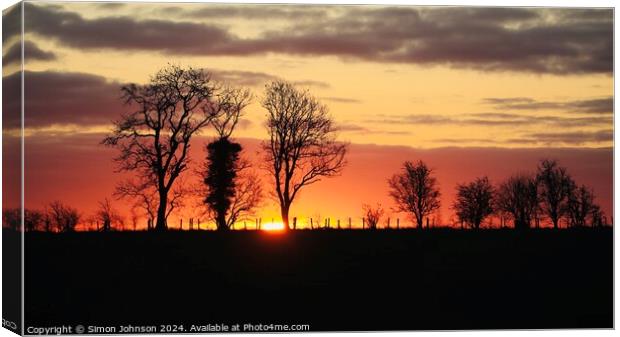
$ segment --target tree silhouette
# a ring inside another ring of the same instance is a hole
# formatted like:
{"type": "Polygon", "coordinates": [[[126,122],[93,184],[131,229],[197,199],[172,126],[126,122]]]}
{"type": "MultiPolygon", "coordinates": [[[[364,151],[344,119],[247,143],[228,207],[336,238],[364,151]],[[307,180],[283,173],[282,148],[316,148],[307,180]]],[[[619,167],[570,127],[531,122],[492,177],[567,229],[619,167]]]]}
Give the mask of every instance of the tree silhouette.
{"type": "Polygon", "coordinates": [[[577,187],[575,183],[571,184],[568,200],[568,211],[569,225],[573,227],[582,227],[587,225],[587,219],[593,219],[592,224],[596,221],[595,217],[599,216],[600,209],[594,202],[594,194],[592,190],[584,185],[577,187]]]}
{"type": "Polygon", "coordinates": [[[539,191],[542,212],[549,218],[553,225],[557,230],[559,221],[568,210],[568,201],[571,188],[572,180],[568,174],[566,168],[560,167],[555,160],[546,159],[541,161],[538,167],[538,172],[536,177],[539,191]]]}
{"type": "Polygon", "coordinates": [[[519,174],[510,177],[500,185],[495,198],[495,202],[497,209],[506,213],[513,219],[515,228],[520,229],[530,228],[532,220],[535,218],[539,202],[536,179],[529,175],[523,174],[519,174]]]}
{"type": "Polygon", "coordinates": [[[3,220],[3,227],[16,231],[19,231],[21,226],[21,208],[7,208],[3,210],[2,214],[3,220]]]}
{"type": "Polygon", "coordinates": [[[115,226],[123,226],[124,220],[122,216],[113,208],[109,199],[105,198],[104,200],[99,202],[99,207],[95,214],[96,221],[101,222],[102,226],[101,230],[106,232],[111,230],[115,226]]]}
{"type": "Polygon", "coordinates": [[[415,220],[418,228],[422,229],[424,218],[440,207],[440,192],[437,186],[437,180],[432,175],[433,170],[429,168],[424,162],[419,161],[415,164],[408,161],[404,163],[402,172],[394,175],[388,181],[390,189],[389,193],[395,202],[396,206],[396,211],[411,214],[415,220]]]}
{"type": "Polygon", "coordinates": [[[266,93],[261,105],[267,110],[267,128],[270,139],[263,146],[267,154],[266,158],[269,165],[269,169],[274,178],[276,195],[278,199],[285,230],[289,230],[289,210],[295,198],[303,187],[316,182],[322,178],[338,175],[346,165],[345,156],[347,149],[347,145],[336,141],[336,129],[326,107],[306,91],[296,89],[292,84],[282,81],[274,81],[266,86],[266,93]]]}
{"type": "Polygon", "coordinates": [[[453,207],[459,220],[463,223],[469,224],[472,228],[479,229],[484,219],[493,213],[493,200],[494,190],[486,176],[477,179],[467,184],[461,184],[457,185],[457,194],[453,207]]]}
{"type": "Polygon", "coordinates": [[[363,207],[364,216],[366,224],[369,229],[376,229],[379,222],[381,218],[384,214],[384,210],[379,203],[375,208],[368,204],[364,204],[363,207]]]}
{"type": "Polygon", "coordinates": [[[41,229],[44,219],[44,215],[41,211],[28,209],[24,209],[24,227],[26,231],[36,231],[41,229]]]}
{"type": "Polygon", "coordinates": [[[251,96],[249,91],[225,87],[212,105],[213,110],[217,112],[211,122],[218,135],[217,139],[207,144],[206,149],[207,156],[202,175],[204,186],[200,191],[210,214],[215,221],[218,230],[229,230],[241,213],[252,209],[255,205],[248,204],[240,208],[231,209],[231,207],[252,200],[249,195],[243,193],[244,200],[239,200],[240,194],[237,194],[238,176],[239,172],[247,168],[249,164],[245,162],[240,162],[241,144],[231,141],[230,138],[242,114],[242,110],[250,103],[251,96]]]}
{"type": "Polygon", "coordinates": [[[74,208],[64,204],[59,201],[52,201],[48,206],[49,210],[49,214],[52,224],[58,232],[62,232],[65,233],[74,231],[81,217],[78,211],[74,208]]]}
{"type": "MultiPolygon", "coordinates": [[[[157,216],[158,200],[157,184],[152,181],[148,181],[147,176],[142,179],[128,179],[121,182],[117,185],[113,195],[117,199],[126,198],[134,200],[131,209],[147,219],[147,229],[151,230],[157,216]]],[[[174,211],[183,206],[183,198],[187,193],[187,188],[180,179],[179,181],[169,194],[167,199],[166,218],[174,211]]]]}
{"type": "Polygon", "coordinates": [[[167,230],[167,218],[170,213],[168,209],[170,193],[180,175],[187,169],[190,144],[192,137],[206,127],[216,114],[211,105],[211,101],[217,89],[207,73],[190,68],[186,69],[176,66],[169,66],[156,73],[146,85],[130,84],[122,88],[123,97],[126,103],[135,109],[131,112],[122,115],[121,119],[114,123],[115,130],[102,141],[105,145],[118,148],[120,153],[116,160],[119,170],[136,172],[140,181],[133,186],[148,188],[152,183],[157,193],[156,230],[167,230]]]}

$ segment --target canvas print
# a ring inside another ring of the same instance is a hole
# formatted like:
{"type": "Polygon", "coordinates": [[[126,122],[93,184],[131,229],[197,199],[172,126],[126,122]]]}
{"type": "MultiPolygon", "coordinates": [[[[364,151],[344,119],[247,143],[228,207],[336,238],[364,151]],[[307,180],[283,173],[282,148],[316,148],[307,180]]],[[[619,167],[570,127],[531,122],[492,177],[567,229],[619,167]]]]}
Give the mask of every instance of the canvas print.
{"type": "Polygon", "coordinates": [[[613,8],[435,6],[25,1],[3,10],[2,193],[3,327],[24,335],[261,332],[613,328],[613,24],[613,8]]]}

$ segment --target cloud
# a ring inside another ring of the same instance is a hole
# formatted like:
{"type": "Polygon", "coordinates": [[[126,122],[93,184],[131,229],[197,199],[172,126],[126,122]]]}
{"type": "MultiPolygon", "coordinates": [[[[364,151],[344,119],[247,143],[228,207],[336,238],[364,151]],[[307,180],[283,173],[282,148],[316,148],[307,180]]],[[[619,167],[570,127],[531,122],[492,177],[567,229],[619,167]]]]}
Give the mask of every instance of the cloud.
{"type": "MultiPolygon", "coordinates": [[[[185,21],[149,20],[138,20],[128,17],[105,17],[94,19],[86,19],[76,13],[38,5],[26,4],[28,17],[27,30],[46,38],[50,38],[70,47],[84,49],[111,49],[129,51],[158,51],[165,54],[184,55],[255,55],[271,53],[307,56],[334,56],[347,60],[354,59],[374,62],[405,63],[424,65],[438,65],[487,71],[511,71],[562,75],[573,74],[611,74],[613,69],[613,11],[609,9],[503,8],[477,8],[455,7],[446,8],[357,6],[343,7],[313,7],[313,11],[305,11],[296,6],[254,6],[245,18],[248,22],[268,24],[270,11],[290,11],[289,24],[277,29],[266,30],[251,38],[241,38],[222,26],[185,21]],[[303,20],[308,15],[323,11],[330,15],[318,15],[314,20],[303,20]]],[[[246,7],[237,5],[211,7],[205,4],[203,15],[234,16],[242,13],[246,7]]]]}
{"type": "MultiPolygon", "coordinates": [[[[124,108],[120,99],[120,83],[107,80],[103,77],[80,73],[67,73],[48,71],[40,72],[26,71],[24,75],[25,81],[25,127],[34,128],[55,125],[75,124],[81,126],[88,126],[108,124],[120,115],[124,108]]],[[[6,90],[3,94],[9,97],[19,97],[20,81],[20,74],[16,73],[3,78],[3,85],[6,90]]],[[[19,113],[12,113],[3,120],[5,127],[12,128],[19,127],[20,123],[19,113]]],[[[3,111],[19,111],[19,100],[3,100],[3,111]]]]}
{"type": "MultiPolygon", "coordinates": [[[[55,60],[57,57],[53,52],[40,49],[34,42],[30,41],[24,41],[24,61],[26,62],[35,60],[42,61],[48,61],[55,60]]],[[[2,60],[3,66],[13,63],[21,63],[21,44],[22,43],[18,42],[9,47],[7,52],[3,56],[2,60]]]]}
{"type": "Polygon", "coordinates": [[[30,18],[26,22],[26,31],[37,34],[45,38],[50,38],[70,47],[84,49],[112,49],[128,51],[158,51],[168,54],[184,54],[189,55],[234,53],[233,49],[225,51],[234,44],[236,38],[225,29],[211,25],[206,25],[187,22],[176,22],[164,20],[144,20],[138,21],[128,17],[111,16],[94,19],[86,19],[77,13],[66,11],[54,7],[42,6],[25,3],[25,15],[30,18]]]}
{"type": "Polygon", "coordinates": [[[331,85],[327,83],[322,81],[308,80],[303,80],[299,81],[293,81],[292,84],[303,87],[314,87],[323,89],[327,89],[331,87],[331,85]]]}
{"type": "Polygon", "coordinates": [[[561,110],[569,112],[580,113],[603,114],[612,113],[614,109],[613,104],[613,97],[609,97],[583,100],[576,100],[563,102],[551,101],[539,101],[529,98],[518,97],[516,98],[487,98],[483,100],[483,103],[493,105],[496,109],[513,110],[561,110]]]}
{"type": "Polygon", "coordinates": [[[206,70],[211,73],[214,80],[225,82],[231,84],[242,86],[261,86],[267,83],[278,79],[278,77],[273,75],[261,72],[242,71],[230,70],[206,70]]]}
{"type": "Polygon", "coordinates": [[[322,100],[324,100],[338,103],[342,103],[357,104],[362,103],[362,101],[358,99],[347,98],[339,97],[321,97],[322,100]]]}
{"type": "MultiPolygon", "coordinates": [[[[240,86],[262,86],[272,81],[281,80],[281,78],[277,76],[262,72],[261,72],[230,70],[208,69],[204,70],[211,73],[214,80],[240,86]]],[[[328,83],[320,81],[307,80],[291,81],[291,84],[302,87],[315,87],[325,89],[331,87],[328,83]]]]}
{"type": "Polygon", "coordinates": [[[593,126],[611,126],[614,119],[610,116],[575,117],[557,116],[534,116],[504,113],[472,113],[456,117],[445,115],[413,114],[407,115],[382,115],[380,119],[365,120],[369,123],[394,124],[403,125],[409,124],[416,125],[459,125],[482,126],[498,126],[543,125],[557,127],[572,127],[593,126]]]}
{"type": "Polygon", "coordinates": [[[200,4],[189,7],[166,7],[166,12],[174,11],[181,17],[187,17],[217,19],[237,19],[241,18],[251,20],[255,19],[284,20],[312,20],[323,19],[327,17],[326,7],[309,5],[262,5],[258,4],[230,5],[217,5],[219,4],[204,5],[200,4]]]}
{"type": "Polygon", "coordinates": [[[375,134],[398,135],[408,135],[412,134],[408,131],[386,130],[371,129],[352,123],[339,123],[337,126],[337,130],[342,132],[351,133],[362,133],[366,134],[370,133],[375,134]]]}
{"type": "Polygon", "coordinates": [[[599,130],[601,131],[587,132],[572,132],[550,133],[534,133],[527,136],[539,142],[550,143],[560,143],[572,145],[579,145],[591,142],[596,143],[613,141],[613,130],[599,130]]]}

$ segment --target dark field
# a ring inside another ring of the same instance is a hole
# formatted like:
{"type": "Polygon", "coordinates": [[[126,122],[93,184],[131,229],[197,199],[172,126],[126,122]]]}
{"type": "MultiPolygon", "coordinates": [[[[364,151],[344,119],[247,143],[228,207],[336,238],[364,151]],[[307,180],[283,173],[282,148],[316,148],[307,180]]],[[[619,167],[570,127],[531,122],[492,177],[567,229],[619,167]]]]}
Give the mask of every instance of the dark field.
{"type": "Polygon", "coordinates": [[[511,230],[463,231],[454,230],[346,231],[298,231],[285,235],[260,232],[78,233],[63,235],[32,233],[26,234],[26,327],[63,324],[104,325],[153,324],[214,324],[218,323],[309,324],[312,330],[495,329],[568,328],[613,328],[613,231],[608,229],[518,231],[511,230]]]}

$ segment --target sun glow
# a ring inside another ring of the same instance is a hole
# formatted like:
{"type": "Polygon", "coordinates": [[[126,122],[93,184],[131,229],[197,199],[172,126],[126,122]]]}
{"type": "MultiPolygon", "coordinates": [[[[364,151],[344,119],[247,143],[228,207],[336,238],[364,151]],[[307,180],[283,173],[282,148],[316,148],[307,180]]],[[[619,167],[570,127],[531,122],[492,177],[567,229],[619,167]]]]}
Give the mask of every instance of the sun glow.
{"type": "Polygon", "coordinates": [[[262,225],[261,229],[267,231],[280,231],[284,229],[284,224],[281,222],[270,222],[262,225]]]}

